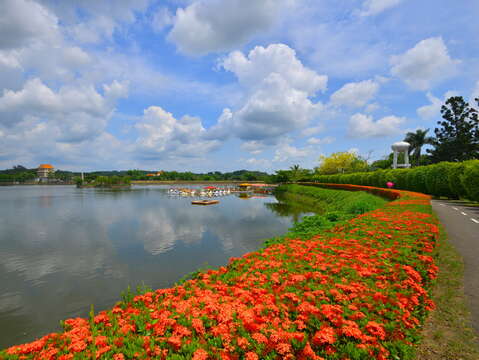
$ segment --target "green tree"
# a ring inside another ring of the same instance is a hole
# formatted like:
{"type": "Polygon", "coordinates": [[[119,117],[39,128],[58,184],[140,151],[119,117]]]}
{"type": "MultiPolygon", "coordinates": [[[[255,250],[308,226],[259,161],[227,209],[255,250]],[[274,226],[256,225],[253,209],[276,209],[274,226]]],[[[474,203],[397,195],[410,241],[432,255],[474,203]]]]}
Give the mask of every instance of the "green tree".
{"type": "Polygon", "coordinates": [[[299,164],[296,164],[290,167],[291,179],[293,181],[297,181],[300,176],[302,170],[299,164]]]}
{"type": "Polygon", "coordinates": [[[316,169],[319,174],[324,175],[334,174],[341,173],[348,173],[364,171],[368,171],[368,166],[367,161],[362,158],[356,154],[349,152],[336,152],[329,156],[330,157],[322,156],[320,158],[320,166],[316,169]]]}
{"type": "Polygon", "coordinates": [[[273,175],[272,181],[275,183],[285,183],[293,181],[291,175],[291,171],[285,170],[278,170],[274,172],[277,174],[273,175]]]}
{"type": "Polygon", "coordinates": [[[421,150],[424,145],[429,144],[433,144],[434,139],[427,136],[429,129],[423,130],[419,129],[415,132],[408,132],[405,137],[404,141],[408,142],[411,146],[409,150],[409,154],[411,155],[411,163],[414,165],[419,165],[421,157],[421,150]]]}
{"type": "MultiPolygon", "coordinates": [[[[438,121],[440,127],[435,129],[435,137],[433,140],[434,149],[428,151],[433,162],[448,161],[456,162],[474,159],[479,159],[479,124],[478,111],[470,106],[461,96],[455,96],[448,99],[441,109],[443,121],[438,121]]],[[[479,103],[479,98],[474,100],[479,103]]]]}
{"type": "Polygon", "coordinates": [[[139,179],[141,179],[145,174],[145,172],[137,169],[133,169],[135,170],[129,170],[127,171],[127,175],[136,180],[139,179]]]}

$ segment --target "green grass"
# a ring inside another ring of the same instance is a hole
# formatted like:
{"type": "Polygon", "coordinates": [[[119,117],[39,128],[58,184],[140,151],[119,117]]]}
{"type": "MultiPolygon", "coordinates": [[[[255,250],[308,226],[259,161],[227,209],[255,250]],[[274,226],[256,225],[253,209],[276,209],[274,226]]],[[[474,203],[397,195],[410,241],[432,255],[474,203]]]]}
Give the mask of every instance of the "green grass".
{"type": "Polygon", "coordinates": [[[264,246],[268,246],[281,241],[286,238],[295,238],[308,239],[318,234],[339,224],[347,221],[357,216],[384,206],[388,202],[377,196],[365,192],[361,192],[327,189],[316,187],[300,185],[282,185],[276,189],[275,194],[279,200],[300,208],[306,209],[311,212],[315,212],[317,215],[310,216],[306,216],[299,222],[294,223],[293,227],[285,235],[278,237],[269,239],[265,241],[264,246]]]}
{"type": "Polygon", "coordinates": [[[282,185],[276,189],[275,194],[279,199],[303,205],[311,209],[315,212],[320,214],[337,211],[352,215],[359,215],[364,213],[381,207],[385,205],[387,201],[377,196],[361,191],[336,190],[300,185],[282,185]]]}

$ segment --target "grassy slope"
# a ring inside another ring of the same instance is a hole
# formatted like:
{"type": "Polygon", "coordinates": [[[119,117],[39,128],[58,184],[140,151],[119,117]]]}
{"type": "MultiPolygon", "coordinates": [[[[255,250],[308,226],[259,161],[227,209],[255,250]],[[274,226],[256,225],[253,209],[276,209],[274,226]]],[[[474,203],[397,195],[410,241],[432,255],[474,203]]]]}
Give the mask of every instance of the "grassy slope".
{"type": "Polygon", "coordinates": [[[357,215],[379,208],[385,205],[387,201],[377,196],[364,192],[359,192],[327,189],[315,187],[298,185],[282,185],[276,189],[275,193],[282,199],[291,202],[298,203],[304,205],[318,213],[325,213],[335,211],[339,211],[346,214],[357,215]]]}

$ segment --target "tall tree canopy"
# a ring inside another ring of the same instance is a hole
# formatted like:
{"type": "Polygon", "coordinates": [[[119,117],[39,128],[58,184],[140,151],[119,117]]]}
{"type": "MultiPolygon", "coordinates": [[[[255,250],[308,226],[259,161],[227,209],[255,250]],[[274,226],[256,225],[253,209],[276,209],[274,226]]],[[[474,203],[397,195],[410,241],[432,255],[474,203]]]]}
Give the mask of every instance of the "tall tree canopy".
{"type": "Polygon", "coordinates": [[[322,156],[320,158],[320,165],[317,169],[318,173],[323,175],[341,173],[348,173],[352,172],[365,171],[368,169],[368,165],[367,161],[362,158],[354,153],[350,152],[336,152],[328,157],[322,156]]]}
{"type": "Polygon", "coordinates": [[[424,130],[418,129],[415,133],[411,132],[407,133],[404,141],[408,142],[411,146],[408,153],[412,154],[411,159],[412,164],[419,165],[419,161],[421,157],[421,151],[423,146],[427,144],[433,144],[434,138],[426,136],[429,130],[429,129],[424,130]]]}
{"type": "MultiPolygon", "coordinates": [[[[472,159],[479,159],[479,124],[478,111],[470,106],[461,96],[455,96],[448,99],[441,109],[441,113],[444,120],[437,122],[441,126],[435,129],[435,137],[433,140],[433,149],[428,151],[433,162],[446,161],[452,161],[454,162],[472,159]]],[[[479,98],[474,100],[479,103],[479,98]]]]}

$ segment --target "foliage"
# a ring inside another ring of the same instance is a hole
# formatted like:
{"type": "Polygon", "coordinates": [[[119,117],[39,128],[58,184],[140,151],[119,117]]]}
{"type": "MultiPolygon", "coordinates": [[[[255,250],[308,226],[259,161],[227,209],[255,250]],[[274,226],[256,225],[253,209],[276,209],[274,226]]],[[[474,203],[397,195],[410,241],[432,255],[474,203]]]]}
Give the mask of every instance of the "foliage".
{"type": "Polygon", "coordinates": [[[392,157],[387,157],[387,158],[374,161],[371,165],[371,169],[373,170],[382,169],[390,169],[392,166],[393,162],[392,157]]]}
{"type": "MultiPolygon", "coordinates": [[[[456,96],[448,99],[441,109],[441,113],[444,120],[438,122],[439,128],[435,128],[435,137],[433,140],[433,149],[428,151],[430,154],[433,162],[450,161],[457,162],[472,159],[479,159],[479,122],[478,111],[470,106],[461,96],[456,96]]],[[[475,100],[479,103],[479,98],[475,100]]]]}
{"type": "Polygon", "coordinates": [[[463,173],[460,177],[463,188],[465,188],[469,199],[476,200],[474,201],[479,201],[479,161],[469,161],[471,162],[466,162],[463,173]]]}
{"type": "MultiPolygon", "coordinates": [[[[205,173],[180,172],[176,171],[162,171],[160,176],[147,176],[151,171],[135,169],[126,171],[104,171],[84,172],[85,183],[91,183],[96,181],[96,179],[101,177],[100,182],[105,183],[110,182],[104,178],[123,178],[128,177],[132,180],[148,180],[171,181],[259,181],[272,182],[274,176],[263,172],[257,171],[241,170],[224,173],[218,171],[205,173]]],[[[37,176],[37,169],[28,169],[18,164],[11,169],[0,170],[0,182],[22,182],[35,179],[37,176]]],[[[75,178],[82,174],[63,170],[57,170],[54,174],[49,177],[66,182],[75,181],[75,178]]],[[[299,179],[307,174],[310,174],[310,170],[300,169],[296,173],[299,179]]]]}
{"type": "Polygon", "coordinates": [[[116,176],[109,177],[105,176],[100,176],[95,179],[93,186],[104,187],[106,187],[122,185],[130,185],[131,181],[129,177],[125,176],[124,177],[116,176]]]}
{"type": "Polygon", "coordinates": [[[274,175],[270,176],[266,181],[270,183],[285,183],[301,181],[305,181],[311,178],[312,174],[312,171],[308,169],[303,169],[298,165],[294,165],[288,170],[280,170],[276,171],[274,175]]]}
{"type": "MultiPolygon", "coordinates": [[[[151,173],[151,171],[141,170],[129,170],[124,174],[131,177],[132,180],[146,180],[169,181],[268,181],[271,176],[264,172],[244,170],[240,170],[232,172],[223,173],[218,171],[205,173],[180,172],[176,171],[162,171],[160,175],[156,176],[146,176],[151,173]]],[[[155,175],[157,172],[153,172],[155,175]]]]}
{"type": "Polygon", "coordinates": [[[4,173],[0,174],[0,183],[3,182],[11,183],[18,182],[22,183],[33,180],[37,177],[36,172],[30,171],[21,171],[23,172],[19,172],[11,174],[6,174],[4,173]]]}
{"type": "Polygon", "coordinates": [[[451,164],[446,162],[442,162],[427,168],[426,183],[427,193],[438,197],[442,196],[449,197],[449,198],[454,197],[454,191],[450,187],[449,179],[447,175],[451,164]]]}
{"type": "Polygon", "coordinates": [[[295,203],[302,203],[308,205],[311,210],[322,215],[331,212],[341,212],[347,215],[358,215],[372,210],[385,205],[385,200],[376,196],[363,192],[356,192],[326,189],[309,186],[305,186],[294,184],[290,185],[283,185],[276,188],[275,193],[279,200],[284,201],[289,201],[295,203]]]}
{"type": "Polygon", "coordinates": [[[301,165],[296,164],[290,167],[291,179],[292,182],[296,182],[302,179],[310,177],[312,175],[312,171],[308,169],[304,169],[299,166],[301,165]]]}
{"type": "Polygon", "coordinates": [[[411,132],[407,133],[404,141],[409,143],[411,146],[408,153],[412,154],[411,159],[411,165],[420,165],[421,153],[422,147],[427,144],[433,144],[434,138],[426,136],[429,130],[430,129],[423,130],[417,129],[415,133],[411,132]]]}
{"type": "Polygon", "coordinates": [[[73,179],[77,187],[81,187],[83,185],[83,181],[81,177],[76,177],[73,179]]]}
{"type": "Polygon", "coordinates": [[[475,201],[479,201],[479,177],[477,172],[479,167],[479,160],[471,160],[460,163],[444,162],[436,164],[406,169],[377,170],[373,172],[348,174],[328,175],[316,175],[311,179],[315,182],[326,183],[366,185],[386,188],[386,182],[391,181],[395,183],[395,188],[429,194],[440,197],[440,196],[454,198],[467,198],[475,201]]]}
{"type": "Polygon", "coordinates": [[[318,174],[328,175],[326,174],[348,173],[368,170],[368,162],[356,154],[351,152],[336,152],[329,156],[330,157],[322,156],[320,158],[320,165],[317,170],[318,174]]]}
{"type": "MultiPolygon", "coordinates": [[[[305,240],[285,238],[261,250],[231,260],[228,266],[198,274],[192,279],[170,289],[144,290],[135,296],[127,295],[111,309],[95,314],[92,310],[89,319],[68,319],[63,322],[64,332],[47,335],[31,343],[12,347],[0,353],[0,358],[11,359],[56,358],[60,359],[87,358],[122,360],[136,358],[181,359],[316,359],[412,359],[413,345],[418,342],[421,325],[428,312],[434,308],[428,292],[438,271],[431,254],[436,244],[438,231],[437,222],[431,215],[429,197],[388,190],[378,190],[400,199],[383,208],[364,214],[305,240]]],[[[312,227],[318,222],[310,220],[312,227]]]]}
{"type": "Polygon", "coordinates": [[[467,192],[466,188],[462,185],[461,176],[464,172],[464,167],[467,162],[461,162],[459,163],[447,163],[449,164],[447,172],[447,177],[449,188],[455,198],[467,198],[467,192]]]}
{"type": "Polygon", "coordinates": [[[16,165],[10,169],[0,170],[0,183],[4,182],[5,183],[10,183],[19,182],[21,183],[33,180],[37,177],[36,169],[28,169],[21,165],[16,165]]]}

